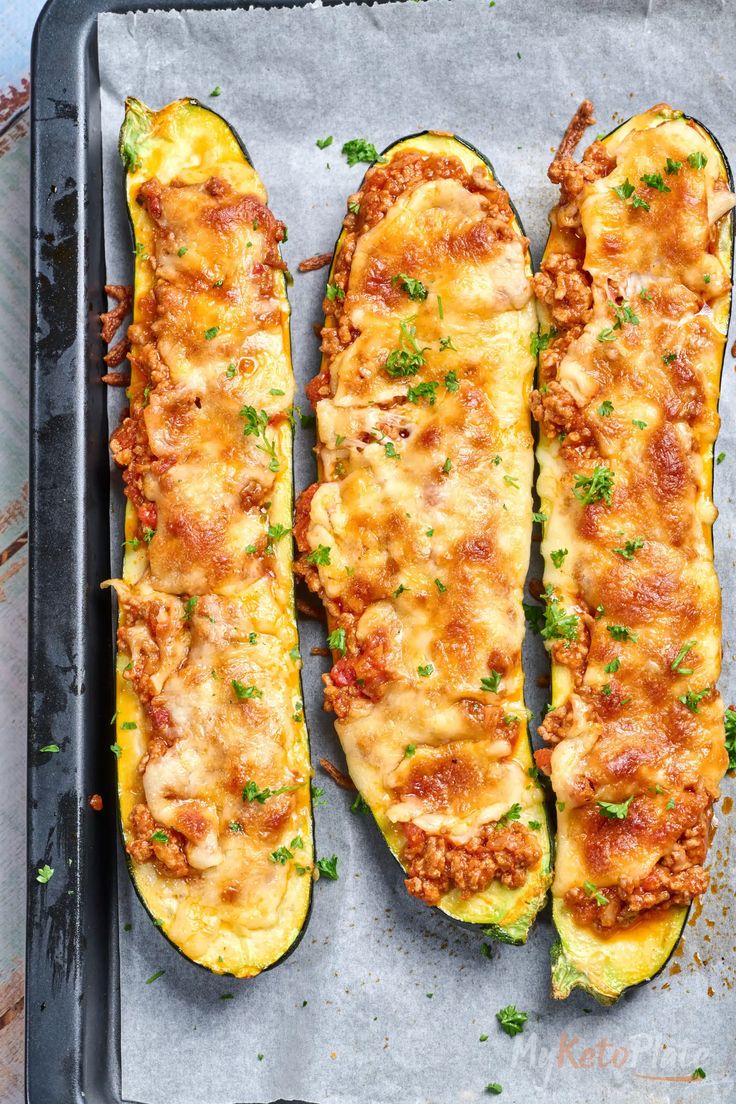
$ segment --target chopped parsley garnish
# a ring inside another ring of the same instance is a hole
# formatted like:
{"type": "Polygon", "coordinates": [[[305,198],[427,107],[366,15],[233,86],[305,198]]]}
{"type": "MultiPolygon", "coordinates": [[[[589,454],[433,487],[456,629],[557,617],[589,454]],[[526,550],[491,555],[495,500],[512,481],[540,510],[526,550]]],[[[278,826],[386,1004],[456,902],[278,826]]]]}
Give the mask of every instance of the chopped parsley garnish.
{"type": "Polygon", "coordinates": [[[716,464],[719,465],[724,461],[726,457],[726,453],[722,451],[717,455],[716,460],[716,464]]]}
{"type": "Polygon", "coordinates": [[[357,202],[348,202],[348,209],[350,213],[357,216],[360,210],[360,204],[357,202]]]}
{"type": "Polygon", "coordinates": [[[612,328],[608,327],[600,331],[597,337],[598,342],[605,343],[615,341],[616,336],[612,328]]]}
{"type": "Polygon", "coordinates": [[[437,298],[438,315],[441,321],[444,319],[443,303],[440,295],[438,293],[437,298]]]}
{"type": "Polygon", "coordinates": [[[439,343],[439,350],[444,351],[448,350],[457,351],[457,347],[454,345],[451,337],[441,337],[439,343]]]}
{"type": "Polygon", "coordinates": [[[416,328],[411,317],[400,323],[400,346],[390,352],[385,363],[385,369],[392,378],[406,377],[415,375],[424,364],[427,347],[421,348],[416,341],[416,328]]]}
{"type": "Polygon", "coordinates": [[[704,168],[708,159],[706,155],[699,151],[689,154],[687,159],[690,166],[694,169],[699,170],[704,168]]]}
{"type": "Polygon", "coordinates": [[[331,135],[323,139],[317,139],[315,145],[321,150],[328,148],[332,144],[333,140],[333,136],[331,135]]]}
{"type": "Polygon", "coordinates": [[[294,857],[293,852],[286,847],[282,846],[270,854],[270,858],[272,861],[281,865],[285,865],[288,861],[294,857]]]}
{"type": "Polygon", "coordinates": [[[226,377],[231,380],[236,374],[236,368],[234,364],[230,363],[226,370],[226,377]]]}
{"type": "Polygon", "coordinates": [[[166,970],[158,970],[150,977],[146,980],[145,984],[151,984],[153,983],[165,974],[166,970]]]}
{"type": "Polygon", "coordinates": [[[575,479],[573,494],[582,504],[587,505],[602,500],[611,505],[614,480],[614,472],[605,466],[597,465],[591,476],[578,475],[575,479]]]}
{"type": "Polygon", "coordinates": [[[660,173],[644,173],[640,178],[641,181],[648,186],[660,192],[670,192],[671,190],[664,182],[660,173]]]}
{"type": "Polygon", "coordinates": [[[612,637],[614,639],[618,641],[629,641],[636,642],[638,638],[636,633],[624,626],[612,624],[607,626],[607,630],[612,637]]]}
{"type": "Polygon", "coordinates": [[[121,728],[124,730],[136,730],[138,726],[136,722],[126,721],[122,723],[121,728]]]}
{"type": "Polygon", "coordinates": [[[47,884],[54,875],[54,869],[47,864],[44,864],[43,866],[37,869],[36,881],[41,884],[47,884]]]}
{"type": "Polygon", "coordinates": [[[327,806],[328,803],[325,794],[324,788],[311,784],[311,795],[314,809],[321,807],[327,806]]]}
{"type": "Polygon", "coordinates": [[[523,1031],[524,1026],[528,1019],[527,1013],[518,1011],[514,1005],[509,1005],[497,1012],[496,1017],[503,1031],[512,1038],[523,1031]]]}
{"type": "Polygon", "coordinates": [[[636,194],[632,199],[631,207],[636,208],[640,208],[649,211],[650,207],[649,203],[644,200],[643,198],[636,194]]]}
{"type": "Polygon", "coordinates": [[[326,289],[326,297],[329,301],[342,300],[346,299],[344,290],[337,285],[328,282],[326,289]]]}
{"type": "Polygon", "coordinates": [[[621,663],[619,658],[615,656],[615,658],[604,666],[604,672],[608,674],[615,673],[620,669],[621,663]]]}
{"type": "Polygon", "coordinates": [[[610,400],[605,400],[598,409],[597,412],[601,417],[608,417],[613,412],[614,408],[613,404],[610,400]]]}
{"type": "Polygon", "coordinates": [[[729,707],[725,712],[724,716],[725,738],[725,744],[729,759],[728,770],[736,770],[736,711],[729,707]]]}
{"type": "Polygon", "coordinates": [[[416,387],[408,387],[407,396],[412,403],[417,404],[422,397],[427,398],[429,405],[434,405],[436,401],[436,392],[440,384],[436,381],[420,382],[416,387]]]}
{"type": "Polygon", "coordinates": [[[633,311],[629,304],[624,301],[620,306],[613,301],[609,301],[609,305],[613,310],[616,320],[613,327],[613,330],[622,329],[624,324],[639,325],[640,319],[633,311]]]}
{"type": "Polygon", "coordinates": [[[612,693],[612,686],[609,682],[601,686],[601,693],[606,697],[610,697],[612,693]]]}
{"type": "Polygon", "coordinates": [[[218,85],[211,90],[210,95],[212,97],[218,97],[221,95],[222,91],[221,87],[218,85]]]}
{"type": "Polygon", "coordinates": [[[632,425],[641,430],[647,428],[648,423],[642,420],[636,419],[632,419],[632,425]]]}
{"type": "Polygon", "coordinates": [[[685,694],[679,696],[678,701],[685,705],[689,711],[695,714],[699,713],[699,705],[702,700],[710,694],[710,687],[706,686],[701,691],[689,691],[685,694]]]}
{"type": "Polygon", "coordinates": [[[154,831],[150,838],[151,842],[169,843],[169,838],[168,834],[164,831],[159,829],[159,830],[154,831]]]}
{"type": "Polygon", "coordinates": [[[531,819],[533,820],[529,820],[528,825],[529,828],[534,831],[538,831],[541,827],[541,822],[531,819]]]}
{"type": "Polygon", "coordinates": [[[370,163],[376,161],[381,163],[385,163],[385,159],[379,157],[375,145],[362,138],[358,138],[347,141],[343,144],[341,152],[345,155],[349,167],[351,167],[358,163],[363,162],[370,163]]]}
{"type": "Polygon", "coordinates": [[[629,181],[628,176],[621,185],[615,186],[612,190],[624,201],[628,200],[633,194],[635,190],[635,186],[629,181]]]}
{"type": "Polygon", "coordinates": [[[706,1074],[702,1067],[697,1067],[691,1075],[691,1080],[703,1080],[706,1078],[706,1074]]]}
{"type": "Polygon", "coordinates": [[[523,609],[526,623],[533,632],[540,633],[545,620],[545,612],[543,607],[538,605],[522,602],[523,609]]]}
{"type": "Polygon", "coordinates": [[[239,411],[239,416],[245,419],[244,436],[252,435],[261,438],[263,443],[257,443],[256,448],[270,456],[269,470],[275,472],[279,470],[279,463],[276,457],[275,444],[273,440],[269,440],[266,431],[269,421],[269,416],[265,410],[258,411],[252,406],[245,406],[239,411]]]}
{"type": "Polygon", "coordinates": [[[670,352],[662,355],[662,360],[665,364],[669,364],[675,361],[677,357],[677,354],[673,352],[670,352]]]}
{"type": "Polygon", "coordinates": [[[122,747],[117,743],[113,743],[110,747],[110,749],[115,756],[115,757],[119,759],[122,753],[122,747]]]}
{"type": "Polygon", "coordinates": [[[561,604],[560,597],[552,596],[548,599],[544,614],[544,624],[540,631],[543,639],[565,639],[571,641],[577,638],[579,620],[577,615],[566,610],[561,604]]]}
{"type": "Polygon", "coordinates": [[[321,876],[331,880],[337,880],[339,876],[337,870],[337,864],[338,860],[336,854],[329,858],[321,858],[316,861],[316,866],[319,871],[321,876]]]}
{"type": "Polygon", "coordinates": [[[447,589],[446,585],[438,578],[435,578],[434,582],[437,589],[440,594],[446,593],[447,589]]]}
{"type": "Polygon", "coordinates": [[[199,600],[199,596],[195,595],[191,595],[187,600],[184,607],[183,619],[186,621],[190,621],[199,600]]]}
{"type": "Polygon", "coordinates": [[[401,289],[405,292],[409,299],[419,302],[427,300],[428,290],[422,281],[410,277],[403,273],[400,273],[391,278],[392,287],[401,284],[401,289]]]}
{"type": "Polygon", "coordinates": [[[204,331],[204,338],[208,341],[212,340],[216,337],[219,332],[219,326],[213,326],[204,331]]]}
{"type": "Polygon", "coordinates": [[[444,377],[444,386],[448,392],[453,393],[457,391],[459,387],[459,384],[455,370],[449,370],[444,377]]]}
{"type": "Polygon", "coordinates": [[[612,550],[626,560],[633,560],[635,553],[643,547],[645,542],[642,538],[636,538],[626,541],[624,547],[616,547],[612,550]]]}
{"type": "Polygon", "coordinates": [[[541,523],[545,523],[548,519],[548,515],[541,511],[537,511],[532,514],[532,518],[534,522],[541,523]]]}
{"type": "Polygon", "coordinates": [[[560,568],[565,558],[568,554],[568,549],[559,549],[557,550],[551,551],[550,556],[555,567],[560,568]]]}
{"type": "Polygon", "coordinates": [[[596,803],[602,815],[609,819],[617,819],[621,820],[626,818],[628,814],[629,808],[634,799],[634,795],[632,795],[622,803],[615,803],[603,801],[597,801],[596,803]]]}
{"type": "MultiPolygon", "coordinates": [[[[250,802],[255,801],[263,805],[268,799],[290,791],[294,787],[283,786],[273,790],[268,787],[261,789],[255,781],[249,779],[242,791],[242,798],[243,802],[250,802]]],[[[313,796],[315,792],[313,787],[313,796]]]]}
{"type": "Polygon", "coordinates": [[[350,812],[356,815],[369,813],[370,811],[369,807],[360,793],[357,793],[350,807],[350,812]]]}
{"type": "Polygon", "coordinates": [[[682,166],[682,162],[673,159],[667,156],[665,167],[665,172],[669,175],[677,174],[682,166]]]}
{"type": "Polygon", "coordinates": [[[512,822],[520,820],[521,812],[521,805],[518,803],[514,803],[498,820],[496,823],[496,827],[500,827],[512,822]]]}
{"type": "Polygon", "coordinates": [[[423,666],[418,666],[417,672],[420,677],[429,677],[434,671],[434,667],[432,663],[428,663],[427,665],[423,666]]]}
{"type": "Polygon", "coordinates": [[[56,753],[60,752],[60,748],[58,744],[52,743],[44,746],[39,749],[41,753],[56,753]]]}
{"type": "Polygon", "coordinates": [[[504,483],[517,489],[520,487],[517,477],[506,474],[504,474],[503,479],[504,483]]]}
{"type": "Polygon", "coordinates": [[[681,676],[688,676],[694,674],[694,669],[680,666],[688,653],[696,644],[696,640],[691,640],[684,643],[671,665],[671,670],[681,676]]]}
{"type": "Polygon", "coordinates": [[[332,649],[340,652],[343,657],[346,653],[346,634],[344,628],[337,628],[328,635],[328,646],[332,649]]]}
{"type": "Polygon", "coordinates": [[[541,330],[538,332],[532,333],[530,341],[530,354],[536,358],[539,354],[547,349],[557,333],[556,328],[552,327],[547,331],[541,330]]]}
{"type": "Polygon", "coordinates": [[[408,589],[402,584],[401,584],[393,591],[392,596],[393,598],[397,598],[408,589]]]}
{"type": "Polygon", "coordinates": [[[589,881],[585,881],[583,884],[583,889],[588,896],[592,896],[596,903],[602,906],[609,904],[608,898],[599,890],[595,884],[589,881]]]}
{"type": "Polygon", "coordinates": [[[231,679],[231,684],[236,696],[240,700],[249,700],[263,697],[263,691],[252,685],[245,685],[235,679],[231,679]]]}
{"type": "Polygon", "coordinates": [[[494,693],[498,692],[502,676],[501,673],[495,670],[491,670],[490,676],[483,677],[482,676],[480,690],[494,693]]]}
{"type": "Polygon", "coordinates": [[[238,833],[243,833],[244,830],[242,825],[237,821],[232,821],[228,825],[229,832],[238,833]]]}
{"type": "Polygon", "coordinates": [[[503,1091],[503,1087],[498,1083],[488,1083],[485,1087],[485,1092],[492,1095],[500,1095],[503,1091]]]}
{"type": "Polygon", "coordinates": [[[316,549],[307,555],[307,562],[320,566],[325,566],[330,565],[330,555],[331,549],[327,546],[319,545],[316,549]]]}
{"type": "Polygon", "coordinates": [[[405,758],[409,758],[413,757],[416,753],[416,745],[412,743],[405,746],[404,753],[405,758]]]}
{"type": "Polygon", "coordinates": [[[442,467],[442,471],[446,474],[449,474],[452,469],[452,463],[451,458],[447,457],[442,467]]]}
{"type": "Polygon", "coordinates": [[[188,251],[188,247],[184,246],[181,246],[177,251],[177,256],[181,257],[185,255],[188,251]]]}

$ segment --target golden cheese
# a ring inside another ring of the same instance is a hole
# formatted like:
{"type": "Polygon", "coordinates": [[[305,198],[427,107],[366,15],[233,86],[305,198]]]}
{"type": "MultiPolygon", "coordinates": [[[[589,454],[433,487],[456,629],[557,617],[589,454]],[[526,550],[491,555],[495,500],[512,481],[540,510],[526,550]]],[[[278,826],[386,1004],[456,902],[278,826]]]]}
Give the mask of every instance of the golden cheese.
{"type": "Polygon", "coordinates": [[[458,140],[422,134],[390,148],[384,168],[371,170],[359,198],[368,211],[395,163],[412,180],[354,235],[344,263],[339,241],[330,277],[339,289],[339,324],[327,313],[325,348],[349,326],[350,338],[325,356],[322,372],[330,393],[316,402],[320,483],[309,495],[302,537],[307,576],[326,602],[335,649],[328,693],[351,775],[395,853],[402,859],[408,826],[463,848],[511,812],[539,842],[539,853],[520,890],[490,882],[469,893],[449,887],[439,903],[452,916],[517,928],[521,939],[543,899],[549,859],[541,790],[531,775],[520,655],[524,624],[521,600],[531,532],[532,445],[527,404],[533,366],[530,343],[536,328],[527,247],[508,207],[500,217],[492,205],[507,203],[486,165],[458,140]]]}
{"type": "MultiPolygon", "coordinates": [[[[542,547],[547,588],[547,643],[553,654],[553,705],[563,731],[552,725],[551,776],[558,803],[558,843],[554,885],[555,913],[567,951],[574,943],[570,893],[616,888],[598,907],[615,929],[633,923],[637,907],[649,940],[647,905],[634,903],[641,882],[666,888],[656,902],[680,912],[689,882],[676,876],[703,861],[688,858],[706,847],[710,810],[726,766],[722,704],[715,685],[720,671],[720,594],[713,564],[711,528],[716,513],[711,498],[713,445],[718,431],[717,401],[728,313],[730,250],[725,214],[736,200],[729,192],[726,170],[710,137],[698,125],[665,107],[636,117],[607,138],[596,154],[600,168],[578,193],[579,226],[561,225],[555,210],[540,277],[542,325],[555,328],[542,355],[536,410],[540,420],[538,491],[546,520],[542,547]],[[555,301],[548,281],[566,271],[565,301],[555,301]],[[572,632],[551,624],[558,609],[575,619],[572,632]]],[[[628,944],[624,935],[601,956],[610,964],[628,944]]]]}
{"type": "Polygon", "coordinates": [[[126,469],[128,496],[124,579],[114,582],[120,605],[117,726],[121,814],[137,888],[162,929],[188,957],[216,972],[249,977],[279,960],[296,940],[308,910],[313,862],[309,757],[302,702],[291,570],[292,444],[291,411],[294,384],[289,355],[288,304],[278,247],[282,229],[267,208],[264,187],[225,122],[193,101],[179,101],[154,114],[133,100],[122,133],[134,139],[126,185],[137,245],[134,322],[131,328],[131,414],[113,437],[113,451],[126,469]]]}

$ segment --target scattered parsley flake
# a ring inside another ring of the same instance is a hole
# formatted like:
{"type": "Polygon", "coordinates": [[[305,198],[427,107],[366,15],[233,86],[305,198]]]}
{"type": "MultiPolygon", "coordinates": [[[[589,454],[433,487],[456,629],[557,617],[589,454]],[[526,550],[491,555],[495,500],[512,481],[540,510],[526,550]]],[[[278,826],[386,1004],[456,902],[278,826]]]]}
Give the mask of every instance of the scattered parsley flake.
{"type": "Polygon", "coordinates": [[[555,567],[560,568],[565,558],[568,554],[568,549],[559,549],[550,552],[550,557],[555,567]]]}
{"type": "Polygon", "coordinates": [[[328,148],[333,142],[333,136],[331,135],[323,139],[317,139],[315,145],[321,150],[328,148]]]}
{"type": "Polygon", "coordinates": [[[263,691],[252,685],[244,685],[236,679],[232,679],[231,684],[236,696],[240,700],[249,700],[263,697],[263,691]]]}
{"type": "Polygon", "coordinates": [[[422,281],[410,277],[403,273],[400,273],[391,278],[392,287],[400,284],[401,288],[412,301],[422,302],[426,300],[428,295],[428,290],[422,281]]]}
{"type": "Polygon", "coordinates": [[[513,1037],[523,1032],[524,1026],[528,1019],[527,1013],[519,1011],[513,1005],[509,1005],[497,1012],[496,1017],[503,1031],[511,1037],[513,1037]]]}
{"type": "Polygon", "coordinates": [[[501,673],[493,669],[492,668],[490,676],[482,677],[480,689],[488,692],[497,693],[499,689],[502,677],[501,673]]]}
{"type": "Polygon", "coordinates": [[[634,795],[632,795],[621,803],[617,803],[602,801],[597,801],[596,803],[602,815],[609,819],[615,819],[622,820],[626,818],[628,814],[629,808],[634,799],[634,795]]]}
{"type": "Polygon", "coordinates": [[[379,158],[375,145],[362,138],[358,138],[347,141],[343,144],[341,152],[346,157],[348,166],[351,167],[358,163],[362,162],[371,163],[377,161],[380,163],[385,163],[385,158],[379,158]]]}
{"type": "Polygon", "coordinates": [[[330,555],[331,549],[327,546],[319,545],[316,549],[307,555],[307,562],[320,566],[326,566],[330,565],[330,555]]]}
{"type": "Polygon", "coordinates": [[[428,664],[424,666],[418,665],[417,672],[420,677],[429,677],[434,671],[434,667],[432,663],[428,663],[428,664]]]}
{"type": "Polygon", "coordinates": [[[204,331],[204,338],[208,341],[212,340],[216,337],[219,332],[219,326],[214,326],[209,328],[204,331]]]}
{"type": "Polygon", "coordinates": [[[611,505],[614,480],[614,472],[605,466],[596,465],[591,476],[578,475],[575,480],[573,491],[574,496],[583,504],[588,505],[602,500],[611,505]]]}
{"type": "Polygon", "coordinates": [[[617,554],[629,561],[633,560],[635,553],[643,547],[646,541],[638,537],[631,540],[626,541],[624,547],[616,547],[612,550],[617,554]]]}
{"type": "Polygon", "coordinates": [[[344,628],[337,628],[328,635],[328,646],[332,649],[338,651],[343,657],[346,653],[346,634],[344,628]]]}
{"type": "Polygon", "coordinates": [[[699,151],[689,154],[687,159],[690,166],[695,170],[703,169],[707,163],[708,159],[706,155],[699,151]]]}
{"type": "Polygon", "coordinates": [[[37,869],[36,881],[41,884],[47,884],[54,875],[54,869],[47,864],[45,864],[37,869]]]}
{"type": "Polygon", "coordinates": [[[337,864],[338,860],[336,854],[329,858],[321,858],[316,861],[316,866],[320,873],[320,876],[332,880],[338,880],[337,864]]]}
{"type": "Polygon", "coordinates": [[[598,415],[602,417],[607,417],[613,413],[614,407],[612,402],[606,399],[600,406],[597,411],[598,415]]]}
{"type": "Polygon", "coordinates": [[[637,634],[626,627],[621,625],[611,624],[607,626],[607,630],[612,637],[618,641],[629,641],[636,642],[638,638],[637,634]]]}

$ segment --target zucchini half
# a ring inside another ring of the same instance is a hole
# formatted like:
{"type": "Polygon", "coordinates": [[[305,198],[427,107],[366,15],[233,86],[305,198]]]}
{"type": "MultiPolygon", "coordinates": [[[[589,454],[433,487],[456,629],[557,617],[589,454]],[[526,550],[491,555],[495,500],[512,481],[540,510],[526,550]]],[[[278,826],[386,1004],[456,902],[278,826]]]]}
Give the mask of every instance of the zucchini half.
{"type": "Polygon", "coordinates": [[[550,884],[550,845],[544,798],[533,764],[523,694],[521,647],[524,630],[522,596],[531,532],[532,443],[527,402],[535,364],[529,348],[537,329],[527,243],[515,212],[504,206],[509,241],[495,249],[482,239],[488,227],[479,216],[479,190],[486,188],[508,204],[487,159],[452,133],[422,132],[389,145],[350,200],[334,253],[326,294],[322,369],[307,390],[317,412],[319,482],[305,492],[297,507],[297,540],[302,553],[299,569],[326,604],[334,668],[327,677],[327,708],[332,708],[350,774],[392,852],[408,873],[408,890],[458,920],[486,926],[486,934],[509,943],[522,944],[550,884]],[[415,824],[432,846],[463,845],[516,819],[538,850],[520,885],[480,879],[475,889],[453,883],[424,891],[405,851],[415,824]],[[412,182],[388,203],[379,221],[369,214],[381,191],[370,186],[413,156],[434,159],[437,177],[412,182]],[[349,313],[354,340],[335,356],[338,319],[349,313]],[[473,186],[461,186],[446,169],[455,162],[473,186]],[[347,702],[344,696],[362,684],[367,689],[347,702]]]}
{"type": "Polygon", "coordinates": [[[591,477],[590,464],[561,455],[562,435],[553,435],[545,418],[540,419],[538,492],[547,521],[544,528],[545,581],[556,607],[588,618],[589,647],[580,688],[574,685],[574,667],[552,658],[552,709],[572,708],[569,730],[551,752],[551,774],[559,805],[552,915],[560,938],[552,948],[552,991],[560,999],[579,987],[604,1004],[613,1004],[625,990],[653,978],[666,964],[679,940],[690,906],[677,903],[642,911],[641,918],[609,929],[580,921],[565,898],[571,886],[595,899],[601,911],[609,907],[622,877],[637,885],[663,854],[651,840],[645,823],[667,826],[703,784],[708,802],[702,814],[703,848],[707,846],[710,811],[727,764],[723,735],[723,707],[715,686],[720,669],[720,594],[713,564],[713,447],[718,429],[718,394],[730,314],[733,247],[732,180],[726,157],[706,127],[664,104],[629,119],[598,143],[598,155],[611,155],[616,166],[585,186],[580,203],[581,225],[571,225],[569,208],[555,207],[541,269],[563,257],[576,260],[593,284],[592,320],[570,342],[545,301],[539,303],[542,332],[539,385],[542,392],[562,380],[599,449],[595,462],[615,472],[611,500],[584,501],[591,484],[577,484],[577,504],[570,494],[573,479],[591,477]],[[686,223],[677,196],[685,197],[702,222],[706,196],[711,227],[701,256],[687,238],[699,228],[686,223]],[[591,869],[592,839],[600,841],[600,857],[618,832],[622,841],[591,869]],[[607,815],[587,791],[575,790],[592,764],[593,797],[609,803],[607,815]],[[646,482],[645,497],[657,483],[660,507],[654,498],[628,499],[638,480],[646,482]],[[669,591],[668,571],[677,578],[681,601],[692,600],[697,613],[685,609],[669,591]],[[622,735],[618,750],[598,750],[599,733],[622,735]],[[701,405],[696,416],[676,404],[694,394],[701,405]],[[670,534],[681,518],[683,560],[670,534]],[[646,710],[649,685],[659,687],[658,707],[646,710]],[[668,494],[650,473],[656,469],[672,480],[668,494]],[[611,303],[612,287],[625,288],[623,302],[611,303]],[[681,464],[677,433],[690,442],[681,464]],[[562,547],[570,550],[560,565],[552,554],[562,547]],[[668,302],[680,329],[665,320],[668,302]],[[658,399],[671,393],[671,415],[658,399]],[[626,639],[617,628],[613,621],[635,634],[626,639]],[[624,725],[641,736],[627,739],[624,725]],[[649,256],[649,273],[640,261],[649,256]]]}
{"type": "Polygon", "coordinates": [[[185,957],[217,974],[251,977],[280,961],[295,946],[306,923],[311,900],[313,847],[308,738],[303,710],[292,570],[292,511],[293,375],[290,356],[289,307],[279,245],[284,230],[266,207],[266,191],[238,137],[225,120],[196,101],[183,98],[156,112],[129,98],[119,143],[135,245],[134,319],[130,329],[130,413],[113,436],[112,449],[126,481],[125,553],[121,580],[113,581],[120,605],[117,671],[117,739],[119,810],[133,885],[156,925],[185,957]],[[136,469],[136,447],[144,449],[143,469],[136,469]]]}

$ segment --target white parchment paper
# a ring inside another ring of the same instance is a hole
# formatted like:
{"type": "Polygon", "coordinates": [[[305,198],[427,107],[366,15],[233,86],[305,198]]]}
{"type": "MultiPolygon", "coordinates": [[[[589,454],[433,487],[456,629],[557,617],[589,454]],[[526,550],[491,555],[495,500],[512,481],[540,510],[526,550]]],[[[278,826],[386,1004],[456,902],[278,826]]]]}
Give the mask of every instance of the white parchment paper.
{"type": "MultiPolygon", "coordinates": [[[[548,999],[551,926],[545,917],[537,923],[525,948],[494,946],[490,958],[481,955],[481,937],[407,897],[399,870],[369,819],[349,813],[351,797],[321,777],[329,804],[315,810],[318,854],[339,856],[340,881],[317,883],[311,919],[301,944],[286,962],[255,980],[217,979],[180,958],[148,921],[120,864],[120,984],[123,1099],[151,1104],[250,1104],[281,1099],[346,1104],[449,1104],[482,1101],[487,1082],[501,1082],[505,1100],[668,1102],[723,1102],[734,1097],[733,1022],[736,1013],[733,884],[727,883],[729,817],[722,814],[712,857],[715,894],[707,894],[698,923],[687,927],[683,950],[661,977],[606,1011],[579,994],[559,1005],[548,999]],[[511,1002],[530,1015],[524,1033],[512,1040],[500,1031],[494,1013],[511,1002]],[[706,1081],[684,1082],[698,1065],[706,1071],[706,1081]]],[[[373,6],[104,15],[99,20],[108,281],[129,282],[133,262],[116,143],[126,93],[157,108],[177,97],[196,96],[224,115],[240,133],[269,190],[271,207],[290,227],[285,255],[294,273],[301,258],[332,249],[348,193],[358,185],[364,166],[348,169],[339,147],[349,138],[364,137],[381,147],[421,128],[451,129],[486,152],[513,197],[538,260],[555,191],[546,179],[546,166],[573,110],[585,95],[595,100],[600,131],[664,99],[709,125],[736,166],[736,116],[733,85],[736,5],[714,0],[497,0],[430,0],[373,6]],[[335,142],[321,151],[314,142],[330,134],[335,142]]],[[[724,698],[736,700],[733,531],[736,460],[736,390],[730,356],[724,369],[720,449],[727,457],[716,470],[717,560],[724,591],[724,698]]],[[[325,271],[297,276],[291,292],[294,363],[300,388],[317,369],[319,348],[311,327],[319,318],[325,271]]],[[[324,643],[321,626],[301,625],[306,707],[315,764],[321,755],[342,762],[330,718],[321,711],[321,659],[309,657],[310,647],[324,643]]],[[[528,702],[539,713],[546,699],[534,680],[546,663],[535,640],[527,647],[528,702]]],[[[313,480],[312,430],[297,434],[296,489],[313,480]]]]}

